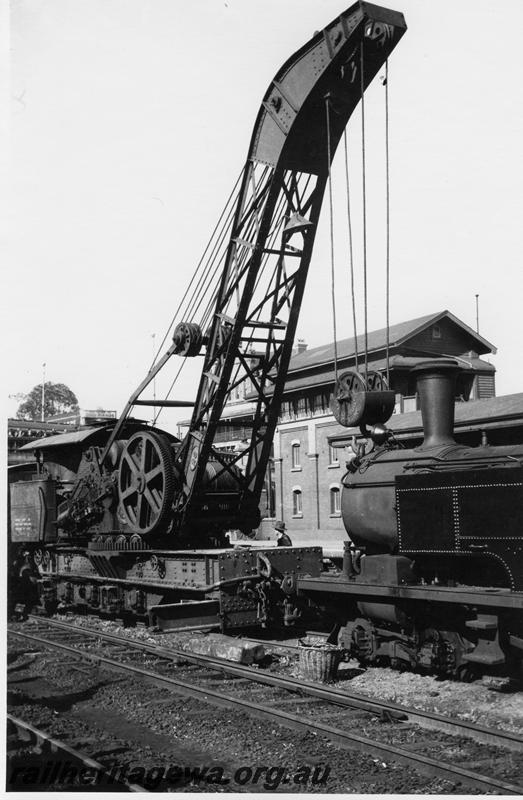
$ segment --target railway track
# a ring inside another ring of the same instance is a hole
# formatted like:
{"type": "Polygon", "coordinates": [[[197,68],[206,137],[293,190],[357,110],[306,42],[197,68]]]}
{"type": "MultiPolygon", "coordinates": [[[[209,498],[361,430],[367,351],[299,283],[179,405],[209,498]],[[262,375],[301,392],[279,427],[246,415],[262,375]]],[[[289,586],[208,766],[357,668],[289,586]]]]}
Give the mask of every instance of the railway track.
{"type": "Polygon", "coordinates": [[[23,786],[24,791],[43,790],[46,785],[62,785],[64,790],[69,789],[74,785],[88,789],[94,786],[105,791],[143,792],[147,790],[142,786],[128,781],[113,772],[101,763],[64,742],[52,737],[48,733],[9,713],[7,713],[7,755],[8,765],[6,779],[8,789],[15,790],[23,786]],[[36,767],[34,773],[34,786],[28,784],[28,771],[32,762],[31,756],[36,756],[41,767],[36,767]],[[16,783],[19,777],[22,784],[16,783]]]}
{"type": "MultiPolygon", "coordinates": [[[[388,717],[400,721],[407,721],[425,728],[437,730],[455,735],[470,737],[480,743],[502,747],[519,752],[523,749],[523,737],[515,733],[496,730],[464,721],[453,719],[437,713],[413,709],[395,703],[370,698],[365,695],[330,686],[323,686],[299,679],[263,671],[259,669],[184,650],[148,644],[92,629],[77,626],[57,620],[43,620],[39,617],[30,617],[39,627],[46,626],[50,629],[62,629],[76,635],[83,634],[87,637],[101,640],[109,646],[113,644],[118,648],[122,647],[153,655],[160,661],[164,659],[169,663],[180,660],[211,669],[229,676],[283,689],[298,695],[323,699],[336,705],[359,709],[375,714],[381,718],[388,717]]],[[[285,644],[273,643],[278,647],[288,648],[298,652],[300,647],[285,644]]],[[[272,642],[250,638],[246,640],[272,646],[272,642]]]]}
{"type": "Polygon", "coordinates": [[[523,751],[523,738],[513,733],[496,731],[423,711],[416,711],[394,704],[343,691],[338,688],[318,685],[211,657],[149,644],[55,620],[32,618],[23,631],[10,629],[9,633],[39,646],[66,652],[78,658],[153,684],[185,697],[244,712],[259,719],[265,719],[290,729],[322,735],[342,748],[361,751],[383,760],[392,761],[415,768],[421,773],[482,791],[509,794],[523,794],[523,787],[489,774],[480,773],[426,754],[386,741],[387,737],[393,739],[393,731],[406,727],[396,724],[403,720],[410,726],[418,725],[458,737],[472,738],[492,747],[523,751]],[[350,714],[356,711],[380,717],[382,733],[389,726],[390,732],[375,738],[355,733],[350,714]],[[341,728],[330,724],[337,713],[346,711],[341,728]],[[301,705],[299,715],[283,710],[289,704],[301,705]],[[263,689],[263,703],[257,702],[256,696],[263,689]],[[223,692],[223,683],[232,684],[223,692]]]}

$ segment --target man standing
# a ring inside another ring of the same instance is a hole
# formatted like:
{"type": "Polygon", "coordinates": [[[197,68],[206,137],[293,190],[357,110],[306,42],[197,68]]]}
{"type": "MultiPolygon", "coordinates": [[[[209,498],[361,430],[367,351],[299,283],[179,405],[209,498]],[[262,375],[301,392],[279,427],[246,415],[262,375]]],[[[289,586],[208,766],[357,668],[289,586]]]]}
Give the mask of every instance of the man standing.
{"type": "Polygon", "coordinates": [[[284,521],[278,520],[275,525],[274,528],[277,533],[277,547],[292,546],[292,541],[288,535],[285,531],[286,527],[284,521]]]}
{"type": "Polygon", "coordinates": [[[40,574],[29,551],[22,552],[22,561],[18,575],[18,584],[16,588],[17,599],[19,604],[23,605],[22,619],[27,619],[28,614],[39,604],[38,581],[40,574]]]}

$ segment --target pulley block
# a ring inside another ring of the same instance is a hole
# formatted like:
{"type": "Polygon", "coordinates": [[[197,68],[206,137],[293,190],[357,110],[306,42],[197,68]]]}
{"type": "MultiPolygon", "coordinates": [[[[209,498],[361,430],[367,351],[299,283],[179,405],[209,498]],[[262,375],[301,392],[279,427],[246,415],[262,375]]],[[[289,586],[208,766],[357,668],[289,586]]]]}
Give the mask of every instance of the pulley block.
{"type": "Polygon", "coordinates": [[[369,371],[365,376],[355,370],[346,370],[338,376],[330,402],[330,408],[337,422],[345,427],[352,427],[385,423],[393,413],[395,401],[395,393],[389,390],[385,379],[379,372],[369,371]]]}
{"type": "Polygon", "coordinates": [[[173,342],[175,346],[174,352],[178,355],[189,357],[197,356],[200,352],[203,338],[201,328],[195,323],[181,322],[176,327],[173,336],[173,342]]]}

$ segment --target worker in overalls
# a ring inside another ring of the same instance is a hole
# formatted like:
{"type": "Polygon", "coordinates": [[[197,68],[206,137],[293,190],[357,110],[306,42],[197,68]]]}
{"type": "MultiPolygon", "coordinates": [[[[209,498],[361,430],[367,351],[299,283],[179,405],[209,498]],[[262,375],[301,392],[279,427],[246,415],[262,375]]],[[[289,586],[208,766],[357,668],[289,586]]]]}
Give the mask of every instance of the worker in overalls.
{"type": "Polygon", "coordinates": [[[15,589],[17,604],[15,610],[16,614],[23,620],[27,619],[28,614],[39,604],[38,581],[40,574],[38,568],[34,562],[29,551],[25,550],[22,553],[22,558],[15,589]]]}

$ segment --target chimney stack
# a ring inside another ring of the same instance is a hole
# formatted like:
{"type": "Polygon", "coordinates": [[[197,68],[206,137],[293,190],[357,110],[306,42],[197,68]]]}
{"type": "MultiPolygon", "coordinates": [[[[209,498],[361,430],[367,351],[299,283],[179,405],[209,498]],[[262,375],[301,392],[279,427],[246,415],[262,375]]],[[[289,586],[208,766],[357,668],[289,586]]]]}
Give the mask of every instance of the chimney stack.
{"type": "Polygon", "coordinates": [[[308,344],[306,343],[304,339],[298,339],[297,342],[296,347],[296,351],[298,355],[307,350],[308,344]]]}
{"type": "Polygon", "coordinates": [[[453,434],[456,378],[461,369],[454,359],[435,359],[423,363],[413,368],[412,372],[417,375],[417,385],[420,402],[424,435],[424,440],[420,449],[427,449],[447,445],[452,445],[456,444],[453,434]]]}

